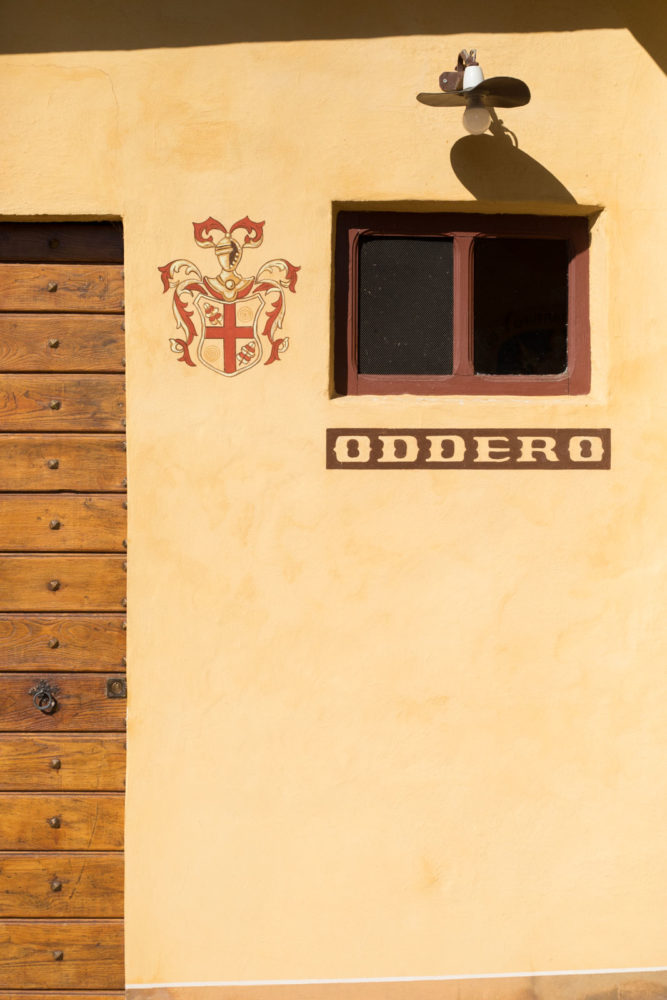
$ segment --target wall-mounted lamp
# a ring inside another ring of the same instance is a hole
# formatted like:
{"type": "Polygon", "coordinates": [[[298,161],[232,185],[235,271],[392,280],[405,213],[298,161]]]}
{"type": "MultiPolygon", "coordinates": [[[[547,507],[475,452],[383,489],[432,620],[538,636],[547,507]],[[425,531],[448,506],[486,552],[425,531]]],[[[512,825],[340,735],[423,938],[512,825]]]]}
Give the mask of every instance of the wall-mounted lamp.
{"type": "Polygon", "coordinates": [[[416,96],[419,101],[430,106],[444,107],[465,106],[463,117],[464,128],[471,134],[482,134],[489,126],[493,118],[489,109],[497,107],[505,108],[523,106],[530,101],[530,90],[523,81],[510,77],[494,77],[486,80],[476,58],[476,50],[463,51],[459,54],[456,70],[443,72],[438,80],[443,93],[421,93],[416,96]]]}

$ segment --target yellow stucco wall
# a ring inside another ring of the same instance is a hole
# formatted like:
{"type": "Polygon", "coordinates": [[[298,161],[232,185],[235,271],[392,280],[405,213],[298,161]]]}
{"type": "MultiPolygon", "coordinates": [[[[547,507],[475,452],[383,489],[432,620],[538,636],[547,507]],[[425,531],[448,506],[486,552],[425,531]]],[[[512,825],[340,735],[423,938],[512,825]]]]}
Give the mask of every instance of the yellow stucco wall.
{"type": "Polygon", "coordinates": [[[5,217],[121,217],[125,226],[129,437],[129,762],[127,804],[127,980],[132,983],[406,976],[665,965],[667,697],[663,479],[667,438],[664,250],[665,74],[630,31],[621,27],[571,32],[345,38],[145,50],[11,55],[0,59],[4,148],[0,212],[5,217]],[[329,397],[333,204],[428,202],[444,209],[596,214],[591,249],[592,392],[571,398],[329,397]],[[167,342],[175,334],[168,296],[162,296],[157,266],[182,256],[215,274],[214,255],[193,245],[191,224],[212,215],[228,224],[245,215],[266,221],[264,245],[244,256],[242,274],[277,256],[302,266],[283,329],[291,343],[281,362],[232,380],[178,363],[167,342]],[[326,472],[325,428],[344,427],[612,427],[611,472],[326,472]],[[531,104],[501,115],[525,152],[556,180],[528,171],[520,200],[515,176],[470,176],[478,200],[451,169],[450,149],[463,136],[459,112],[425,108],[414,100],[469,45],[476,45],[487,76],[510,73],[529,82],[531,104]]]}

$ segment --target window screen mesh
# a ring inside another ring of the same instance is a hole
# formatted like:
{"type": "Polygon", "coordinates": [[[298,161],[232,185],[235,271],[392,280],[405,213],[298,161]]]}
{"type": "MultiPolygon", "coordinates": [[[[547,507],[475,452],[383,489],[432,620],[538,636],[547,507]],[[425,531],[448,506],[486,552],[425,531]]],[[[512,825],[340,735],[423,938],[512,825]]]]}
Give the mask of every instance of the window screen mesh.
{"type": "Polygon", "coordinates": [[[359,260],[359,372],[363,374],[400,375],[439,375],[452,373],[453,343],[452,323],[453,309],[453,243],[451,238],[366,237],[361,240],[359,260]]]}
{"type": "Polygon", "coordinates": [[[568,241],[559,239],[477,238],[474,247],[474,372],[495,375],[535,375],[560,374],[567,369],[568,241]]]}

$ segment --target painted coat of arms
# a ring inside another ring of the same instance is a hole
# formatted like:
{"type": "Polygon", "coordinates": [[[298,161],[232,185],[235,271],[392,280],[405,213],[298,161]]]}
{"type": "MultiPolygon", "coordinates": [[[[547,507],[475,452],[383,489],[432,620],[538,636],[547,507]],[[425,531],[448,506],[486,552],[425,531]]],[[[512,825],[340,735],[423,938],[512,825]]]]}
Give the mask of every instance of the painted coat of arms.
{"type": "Polygon", "coordinates": [[[278,361],[289,345],[289,338],[276,336],[282,327],[285,313],[286,290],[294,292],[299,268],[282,259],[270,260],[261,267],[255,276],[243,277],[238,270],[244,249],[259,247],[263,240],[264,222],[254,222],[247,217],[236,222],[229,230],[210,216],[205,222],[193,223],[196,246],[215,250],[220,272],[212,277],[203,275],[195,264],[185,259],[177,259],[160,268],[164,292],[173,289],[173,312],[182,337],[170,338],[171,348],[181,362],[195,368],[194,353],[201,364],[218,373],[230,377],[246,372],[260,363],[267,353],[266,365],[278,361]]]}

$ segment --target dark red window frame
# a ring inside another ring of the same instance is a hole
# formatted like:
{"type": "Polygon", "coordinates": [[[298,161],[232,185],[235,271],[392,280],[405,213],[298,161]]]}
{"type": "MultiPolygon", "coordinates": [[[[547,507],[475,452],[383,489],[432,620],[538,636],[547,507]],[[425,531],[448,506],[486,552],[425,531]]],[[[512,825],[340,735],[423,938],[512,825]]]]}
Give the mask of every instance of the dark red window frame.
{"type": "Polygon", "coordinates": [[[446,213],[360,212],[340,211],[336,225],[335,271],[334,384],[337,395],[388,394],[568,395],[589,393],[591,373],[589,311],[589,221],[583,217],[446,213]],[[452,237],[454,257],[453,352],[453,375],[375,375],[358,373],[358,301],[359,245],[362,236],[452,237]],[[567,367],[565,372],[552,375],[495,375],[475,374],[473,360],[473,246],[475,238],[516,237],[566,240],[568,245],[568,286],[567,367]]]}

